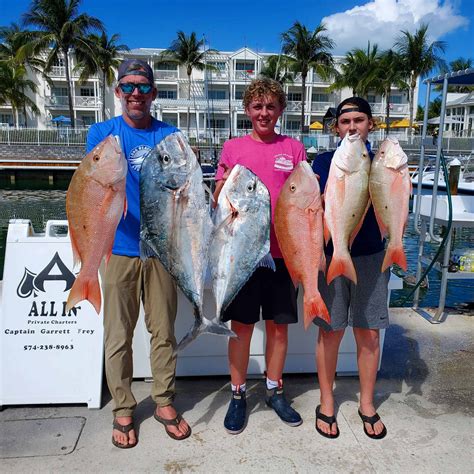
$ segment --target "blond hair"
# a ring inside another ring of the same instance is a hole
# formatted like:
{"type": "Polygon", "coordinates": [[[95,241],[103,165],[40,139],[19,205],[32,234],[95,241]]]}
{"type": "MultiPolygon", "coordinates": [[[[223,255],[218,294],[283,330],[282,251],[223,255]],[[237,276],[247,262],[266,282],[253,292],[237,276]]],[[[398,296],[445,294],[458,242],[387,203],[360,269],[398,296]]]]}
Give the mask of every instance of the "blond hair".
{"type": "Polygon", "coordinates": [[[280,83],[272,79],[264,77],[260,77],[260,78],[252,80],[245,90],[243,97],[243,105],[245,109],[249,106],[252,101],[257,98],[262,98],[269,95],[275,96],[282,108],[285,109],[286,105],[286,96],[280,83]]]}

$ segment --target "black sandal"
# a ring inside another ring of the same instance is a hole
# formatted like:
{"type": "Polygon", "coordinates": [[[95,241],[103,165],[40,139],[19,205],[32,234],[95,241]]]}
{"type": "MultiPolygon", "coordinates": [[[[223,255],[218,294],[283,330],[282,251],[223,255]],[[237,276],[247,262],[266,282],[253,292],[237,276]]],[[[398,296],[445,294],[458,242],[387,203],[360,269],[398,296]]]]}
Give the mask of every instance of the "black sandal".
{"type": "MultiPolygon", "coordinates": [[[[113,429],[117,430],[128,435],[130,431],[135,429],[133,421],[130,424],[124,425],[119,424],[116,419],[114,419],[113,424],[113,429]]],[[[120,443],[114,439],[113,435],[112,434],[112,444],[118,448],[123,449],[127,449],[135,447],[138,443],[138,437],[137,439],[135,443],[136,444],[129,444],[125,445],[120,443]]]]}
{"type": "Polygon", "coordinates": [[[328,416],[320,412],[320,409],[321,405],[318,405],[316,409],[316,423],[315,427],[318,433],[324,437],[332,439],[334,439],[338,437],[340,433],[338,426],[336,426],[337,430],[336,434],[334,434],[326,433],[319,428],[317,424],[318,419],[329,425],[330,428],[335,422],[336,424],[336,418],[333,414],[333,416],[328,416]]]}
{"type": "Polygon", "coordinates": [[[173,426],[178,427],[179,424],[183,419],[182,415],[178,413],[176,417],[172,419],[166,419],[161,417],[155,413],[154,414],[155,420],[164,425],[166,433],[174,440],[183,440],[187,438],[191,435],[191,427],[189,427],[189,431],[184,436],[178,436],[168,430],[168,426],[173,426]]]}
{"type": "Polygon", "coordinates": [[[383,430],[378,434],[375,434],[374,426],[376,422],[380,420],[380,416],[376,413],[372,416],[370,417],[362,414],[359,408],[358,412],[360,417],[363,422],[364,431],[366,435],[370,438],[375,439],[381,439],[385,437],[387,433],[387,429],[386,428],[384,424],[383,430]],[[367,423],[371,425],[374,432],[373,435],[369,433],[366,428],[365,423],[367,423]]]}

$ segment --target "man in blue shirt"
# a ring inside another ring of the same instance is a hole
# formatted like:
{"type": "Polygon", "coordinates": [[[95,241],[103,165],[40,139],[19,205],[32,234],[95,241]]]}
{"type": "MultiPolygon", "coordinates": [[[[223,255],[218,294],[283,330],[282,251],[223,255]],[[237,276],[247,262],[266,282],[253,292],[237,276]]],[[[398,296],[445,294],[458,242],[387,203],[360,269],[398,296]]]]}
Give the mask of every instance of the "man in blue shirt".
{"type": "Polygon", "coordinates": [[[174,325],[177,308],[177,286],[156,257],[141,261],[139,249],[140,219],[139,172],[144,156],[165,137],[178,129],[151,117],[150,111],[151,105],[157,94],[152,69],[145,61],[130,58],[122,62],[118,70],[118,82],[114,93],[121,103],[122,114],[107,121],[93,125],[89,132],[87,142],[87,153],[108,135],[117,136],[128,163],[128,170],[126,182],[127,214],[118,225],[111,257],[103,274],[105,351],[105,362],[107,381],[115,405],[113,411],[114,415],[112,443],[119,448],[132,448],[138,441],[133,422],[133,412],[137,404],[131,389],[133,373],[132,350],[132,337],[139,315],[140,301],[144,305],[146,326],[151,335],[150,360],[153,378],[152,397],[157,406],[154,415],[155,419],[164,425],[168,435],[176,440],[186,439],[191,433],[190,427],[173,406],[176,363],[174,325]]]}
{"type": "MultiPolygon", "coordinates": [[[[339,348],[346,326],[352,326],[357,347],[360,388],[359,415],[362,420],[365,433],[371,438],[380,439],[386,435],[387,430],[376,412],[373,401],[378,365],[380,356],[379,337],[379,330],[387,327],[389,323],[387,306],[389,270],[382,274],[380,270],[384,256],[384,241],[381,236],[372,206],[370,206],[362,226],[351,247],[350,252],[358,276],[356,285],[343,276],[336,277],[328,286],[323,274],[319,279],[319,289],[331,316],[331,331],[319,330],[318,342],[316,350],[317,365],[321,396],[320,403],[316,410],[316,429],[323,437],[336,438],[339,434],[335,414],[335,407],[333,389],[339,348]]],[[[342,140],[348,132],[351,136],[358,133],[365,142],[371,158],[373,157],[367,137],[374,126],[371,109],[367,101],[359,97],[352,97],[341,102],[337,108],[334,130],[342,140]]],[[[330,151],[317,156],[313,163],[313,171],[320,177],[320,188],[324,192],[334,152],[330,151]]],[[[333,250],[332,241],[325,249],[328,267],[333,250]]]]}

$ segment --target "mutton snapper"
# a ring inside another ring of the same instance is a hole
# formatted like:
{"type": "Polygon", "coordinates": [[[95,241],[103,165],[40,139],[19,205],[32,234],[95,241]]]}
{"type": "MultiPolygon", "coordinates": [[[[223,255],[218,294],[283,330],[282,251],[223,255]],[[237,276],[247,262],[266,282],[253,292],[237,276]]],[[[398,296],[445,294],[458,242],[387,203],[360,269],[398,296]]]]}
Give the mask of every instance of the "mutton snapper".
{"type": "Polygon", "coordinates": [[[226,327],[213,324],[203,316],[204,283],[207,266],[211,232],[213,227],[205,197],[203,182],[202,171],[194,153],[184,137],[179,131],[166,137],[150,151],[144,159],[140,172],[140,202],[141,220],[140,241],[142,258],[156,255],[165,268],[175,280],[178,286],[193,306],[195,318],[194,324],[190,331],[178,345],[178,350],[182,349],[201,333],[210,333],[230,336],[235,334],[226,327]]]}
{"type": "Polygon", "coordinates": [[[368,184],[370,168],[370,157],[365,144],[358,134],[351,135],[347,134],[335,152],[331,164],[327,183],[324,195],[325,204],[324,223],[324,235],[326,243],[332,238],[334,249],[333,256],[327,274],[328,285],[335,278],[342,274],[357,284],[357,275],[349,251],[350,247],[362,225],[366,213],[369,206],[369,197],[368,184]]]}
{"type": "Polygon", "coordinates": [[[101,295],[98,277],[98,271],[104,257],[109,260],[111,253],[116,230],[122,215],[126,215],[126,196],[125,189],[127,170],[127,163],[118,143],[113,136],[108,136],[86,155],[74,173],[67,191],[66,200],[66,209],[69,226],[69,233],[73,252],[74,264],[81,264],[80,271],[70,291],[67,302],[67,309],[71,308],[84,299],[89,300],[99,314],[101,306],[101,295]]]}
{"type": "Polygon", "coordinates": [[[318,322],[326,329],[330,329],[330,315],[318,289],[318,272],[326,270],[326,261],[324,253],[323,220],[323,211],[322,202],[318,180],[307,161],[303,161],[297,165],[284,184],[279,195],[275,209],[274,220],[275,230],[281,252],[295,287],[301,282],[304,290],[304,325],[306,330],[313,319],[318,318],[318,322]]]}
{"type": "Polygon", "coordinates": [[[393,263],[398,264],[405,272],[407,269],[407,263],[402,240],[408,217],[409,209],[409,200],[412,189],[408,168],[408,159],[396,138],[387,137],[381,144],[371,165],[369,184],[369,190],[377,221],[382,237],[389,236],[389,241],[381,269],[382,273],[393,263]]]}
{"type": "Polygon", "coordinates": [[[214,218],[214,228],[209,256],[209,266],[216,303],[216,320],[220,322],[224,311],[229,305],[253,273],[258,266],[266,266],[274,269],[274,262],[270,255],[270,236],[271,208],[269,191],[263,183],[252,171],[241,165],[235,165],[220,192],[214,218]]]}

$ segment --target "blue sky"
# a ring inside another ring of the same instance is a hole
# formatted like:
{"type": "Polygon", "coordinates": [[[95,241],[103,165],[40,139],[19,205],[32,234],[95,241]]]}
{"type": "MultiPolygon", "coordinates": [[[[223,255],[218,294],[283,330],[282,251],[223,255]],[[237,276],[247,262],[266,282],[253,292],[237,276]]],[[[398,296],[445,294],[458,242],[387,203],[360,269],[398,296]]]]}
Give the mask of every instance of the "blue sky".
{"type": "MultiPolygon", "coordinates": [[[[390,48],[402,29],[413,33],[422,22],[429,22],[430,40],[442,40],[447,43],[445,57],[448,62],[460,56],[474,58],[474,1],[470,0],[338,0],[300,0],[284,1],[250,0],[228,1],[206,0],[178,0],[139,2],[128,0],[82,0],[80,11],[102,19],[109,34],[119,33],[123,42],[131,48],[144,47],[167,48],[176,35],[176,30],[195,31],[199,38],[204,35],[211,47],[223,51],[235,50],[247,46],[259,52],[280,52],[280,36],[296,19],[313,30],[322,20],[327,26],[329,35],[336,43],[335,54],[342,54],[355,47],[366,47],[368,40],[379,45],[380,49],[390,48]]],[[[18,22],[31,3],[26,0],[0,0],[1,25],[18,22]]]]}

